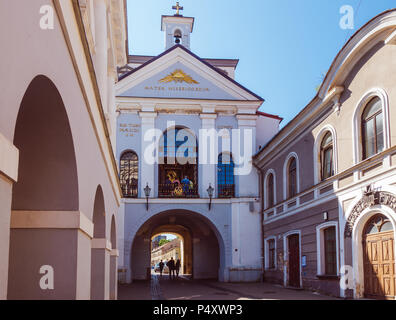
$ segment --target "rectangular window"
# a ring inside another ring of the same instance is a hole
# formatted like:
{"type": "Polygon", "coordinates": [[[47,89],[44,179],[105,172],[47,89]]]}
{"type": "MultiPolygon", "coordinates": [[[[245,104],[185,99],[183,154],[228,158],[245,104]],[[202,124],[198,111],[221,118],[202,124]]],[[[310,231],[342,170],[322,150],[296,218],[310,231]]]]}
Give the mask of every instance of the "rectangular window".
{"type": "Polygon", "coordinates": [[[336,231],[335,227],[329,227],[324,230],[324,238],[325,260],[325,274],[328,275],[337,275],[337,260],[336,239],[336,231]]]}
{"type": "Polygon", "coordinates": [[[275,269],[275,261],[276,257],[275,246],[275,241],[274,239],[270,239],[269,241],[268,239],[268,268],[271,269],[275,269]]]}

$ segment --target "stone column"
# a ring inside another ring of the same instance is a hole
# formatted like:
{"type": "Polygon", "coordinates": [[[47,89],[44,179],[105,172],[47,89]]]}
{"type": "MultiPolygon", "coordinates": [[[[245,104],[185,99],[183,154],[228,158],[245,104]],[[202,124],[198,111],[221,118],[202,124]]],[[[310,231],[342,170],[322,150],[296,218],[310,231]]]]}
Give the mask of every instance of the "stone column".
{"type": "Polygon", "coordinates": [[[117,220],[117,225],[120,226],[117,230],[117,244],[118,250],[120,254],[118,258],[118,266],[121,268],[125,267],[124,266],[124,246],[125,238],[124,233],[125,213],[125,204],[122,199],[121,201],[122,201],[118,210],[117,220]]]}
{"type": "Polygon", "coordinates": [[[5,300],[7,297],[8,266],[9,262],[10,230],[11,205],[12,199],[12,192],[13,184],[17,182],[18,176],[19,152],[17,148],[13,144],[13,143],[0,133],[0,213],[0,291],[0,300],[5,300]]]}
{"type": "Polygon", "coordinates": [[[0,207],[0,254],[1,258],[0,265],[0,300],[5,300],[7,297],[7,290],[8,268],[9,250],[10,228],[11,203],[12,199],[12,187],[13,185],[12,181],[3,176],[0,170],[0,201],[2,205],[0,207]]]}
{"type": "Polygon", "coordinates": [[[111,244],[107,239],[103,238],[93,238],[92,241],[92,248],[91,259],[92,263],[91,274],[91,300],[108,300],[110,295],[109,292],[109,287],[110,281],[109,277],[110,273],[110,260],[111,244]]]}
{"type": "MultiPolygon", "coordinates": [[[[207,149],[206,147],[208,157],[206,158],[207,163],[199,163],[199,168],[200,172],[199,176],[201,180],[199,182],[200,188],[199,186],[200,197],[204,198],[208,197],[207,189],[210,183],[215,190],[213,196],[215,198],[217,193],[216,186],[216,164],[211,162],[211,157],[217,161],[218,155],[217,148],[218,142],[218,138],[216,133],[214,141],[215,145],[212,151],[210,147],[210,139],[207,140],[207,149]],[[216,153],[213,155],[213,150],[216,153]]],[[[201,113],[200,117],[202,121],[201,125],[202,129],[215,130],[215,126],[217,114],[213,113],[201,113]]],[[[204,147],[205,141],[201,141],[201,137],[199,137],[199,145],[201,149],[198,151],[201,153],[204,147]]]]}
{"type": "Polygon", "coordinates": [[[93,233],[93,224],[82,212],[56,211],[12,211],[11,220],[8,291],[7,298],[21,300],[57,300],[90,299],[91,267],[91,240],[93,233]]]}
{"type": "MultiPolygon", "coordinates": [[[[155,128],[155,118],[157,117],[157,113],[150,111],[140,112],[139,115],[141,119],[141,140],[140,163],[140,172],[141,181],[139,181],[140,188],[139,197],[145,197],[144,188],[146,187],[147,183],[151,189],[150,197],[156,197],[157,193],[158,193],[155,176],[155,165],[146,162],[144,156],[145,151],[152,143],[152,141],[144,141],[144,137],[147,132],[155,128]]],[[[155,110],[152,106],[151,110],[155,110]]]]}
{"type": "Polygon", "coordinates": [[[107,7],[106,0],[95,0],[94,3],[95,29],[95,54],[94,59],[95,71],[100,93],[104,111],[106,112],[108,103],[107,96],[108,54],[108,44],[107,37],[108,39],[107,28],[107,7]]]}
{"type": "Polygon", "coordinates": [[[110,300],[117,300],[118,276],[117,260],[119,255],[119,254],[117,249],[113,249],[110,254],[110,300]]]}

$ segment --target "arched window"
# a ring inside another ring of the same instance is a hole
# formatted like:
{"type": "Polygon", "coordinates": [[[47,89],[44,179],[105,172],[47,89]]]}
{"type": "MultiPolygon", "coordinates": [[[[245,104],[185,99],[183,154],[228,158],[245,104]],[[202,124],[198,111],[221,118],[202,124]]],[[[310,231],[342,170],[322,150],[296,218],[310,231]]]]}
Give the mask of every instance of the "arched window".
{"type": "Polygon", "coordinates": [[[271,172],[270,174],[268,174],[266,182],[267,196],[267,208],[270,208],[274,206],[275,202],[274,182],[274,176],[271,172]]]}
{"type": "Polygon", "coordinates": [[[321,164],[321,179],[324,180],[334,175],[334,168],[333,153],[334,155],[333,149],[334,151],[333,144],[333,140],[331,132],[327,132],[324,137],[321,144],[320,154],[321,164]]]}
{"type": "Polygon", "coordinates": [[[221,153],[218,158],[218,197],[220,198],[235,197],[235,182],[234,169],[235,165],[230,154],[226,153],[221,153]]]}
{"type": "Polygon", "coordinates": [[[378,233],[387,232],[394,230],[392,224],[388,218],[380,214],[379,214],[370,219],[366,225],[364,232],[364,235],[370,235],[378,233]]]}
{"type": "Polygon", "coordinates": [[[126,151],[121,155],[120,162],[120,180],[123,197],[128,198],[134,198],[138,197],[138,157],[136,153],[132,151],[126,151]]]}
{"type": "Polygon", "coordinates": [[[288,197],[290,198],[294,197],[297,193],[297,165],[296,158],[293,157],[289,160],[287,173],[288,173],[287,185],[288,189],[288,197]]]}
{"type": "Polygon", "coordinates": [[[364,160],[384,150],[384,135],[383,120],[382,103],[379,97],[374,97],[368,104],[364,110],[362,114],[361,124],[362,124],[361,131],[362,129],[362,156],[363,160],[364,160]]]}

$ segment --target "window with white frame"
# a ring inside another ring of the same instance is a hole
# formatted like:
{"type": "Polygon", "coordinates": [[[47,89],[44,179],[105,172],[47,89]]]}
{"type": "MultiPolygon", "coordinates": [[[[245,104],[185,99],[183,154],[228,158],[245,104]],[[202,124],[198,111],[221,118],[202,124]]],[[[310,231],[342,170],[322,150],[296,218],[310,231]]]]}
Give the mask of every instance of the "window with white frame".
{"type": "Polygon", "coordinates": [[[272,169],[265,175],[264,188],[265,208],[267,209],[272,207],[276,204],[275,183],[275,177],[274,172],[272,169]]]}
{"type": "Polygon", "coordinates": [[[289,161],[288,163],[287,170],[287,188],[288,192],[287,194],[288,198],[290,198],[294,197],[297,193],[297,165],[296,158],[292,157],[289,161]]]}
{"type": "Polygon", "coordinates": [[[384,132],[382,103],[379,97],[375,97],[368,103],[364,110],[362,114],[361,124],[362,140],[362,161],[384,150],[384,132]]]}
{"type": "Polygon", "coordinates": [[[266,251],[265,268],[269,270],[273,270],[277,268],[277,264],[276,257],[277,257],[276,252],[276,238],[274,237],[270,237],[265,240],[266,246],[266,251]]]}
{"type": "Polygon", "coordinates": [[[373,88],[365,94],[359,103],[355,111],[353,121],[353,151],[354,163],[356,164],[373,156],[381,152],[390,147],[390,130],[389,107],[389,101],[387,93],[382,88],[373,88]]]}
{"type": "Polygon", "coordinates": [[[317,271],[318,275],[323,276],[337,276],[339,268],[338,247],[338,226],[337,222],[329,222],[321,225],[317,227],[317,271]]]}
{"type": "Polygon", "coordinates": [[[334,154],[333,139],[332,135],[330,131],[328,131],[323,138],[321,144],[320,151],[321,173],[321,180],[324,180],[334,175],[334,154]]]}
{"type": "Polygon", "coordinates": [[[283,199],[285,200],[290,199],[296,196],[300,191],[300,185],[299,187],[300,182],[299,161],[298,155],[294,152],[291,152],[285,160],[283,168],[283,199]]]}

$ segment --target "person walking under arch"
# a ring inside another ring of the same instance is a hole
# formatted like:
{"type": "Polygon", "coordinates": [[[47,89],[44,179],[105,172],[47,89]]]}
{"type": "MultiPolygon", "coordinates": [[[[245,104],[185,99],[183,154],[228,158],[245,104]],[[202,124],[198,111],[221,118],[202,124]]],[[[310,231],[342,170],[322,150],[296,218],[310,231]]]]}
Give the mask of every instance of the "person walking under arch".
{"type": "Polygon", "coordinates": [[[160,276],[161,278],[162,276],[164,265],[164,263],[162,259],[159,264],[160,276]]]}
{"type": "Polygon", "coordinates": [[[175,277],[175,262],[172,256],[171,258],[167,263],[167,265],[169,269],[169,276],[171,280],[173,275],[173,280],[175,277]]]}
{"type": "Polygon", "coordinates": [[[176,277],[179,278],[179,274],[181,265],[181,263],[180,259],[177,259],[175,266],[176,273],[176,277]]]}

